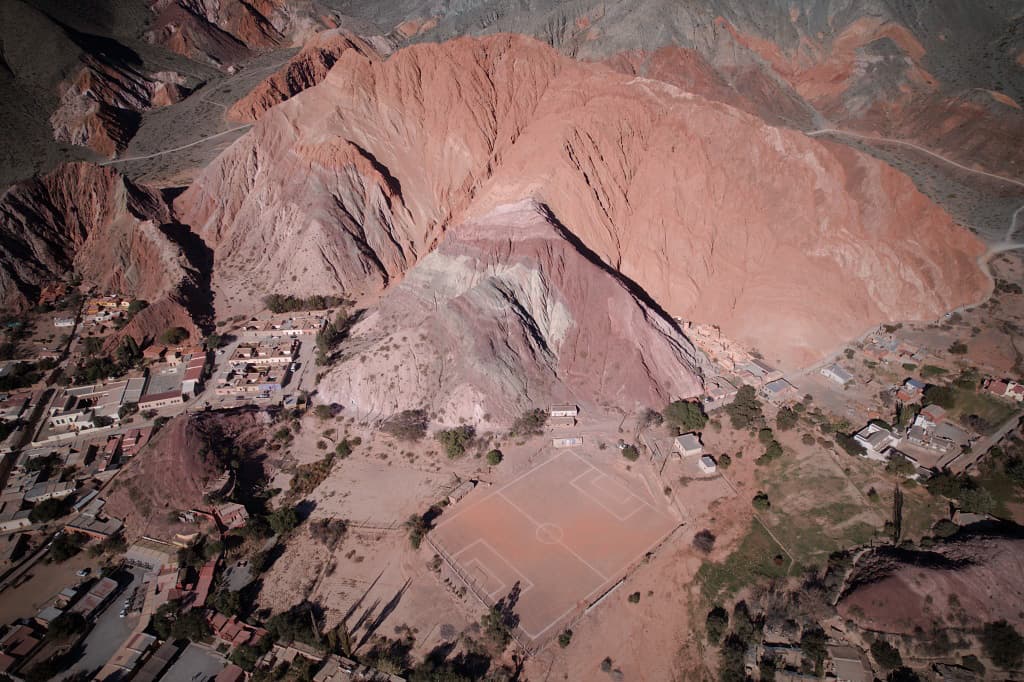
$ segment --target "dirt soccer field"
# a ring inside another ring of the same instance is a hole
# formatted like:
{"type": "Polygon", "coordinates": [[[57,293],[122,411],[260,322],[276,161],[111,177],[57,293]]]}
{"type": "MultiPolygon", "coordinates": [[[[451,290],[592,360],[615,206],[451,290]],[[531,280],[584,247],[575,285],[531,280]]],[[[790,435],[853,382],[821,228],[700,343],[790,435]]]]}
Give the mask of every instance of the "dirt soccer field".
{"type": "Polygon", "coordinates": [[[431,541],[455,563],[460,574],[471,581],[477,594],[492,603],[508,595],[518,582],[521,591],[513,612],[519,616],[520,631],[531,641],[523,643],[534,647],[561,631],[556,627],[587,606],[618,582],[641,558],[679,524],[663,500],[656,500],[639,477],[616,469],[608,454],[593,454],[593,463],[574,451],[562,450],[539,465],[493,491],[480,491],[480,496],[470,496],[430,534],[431,541]]]}

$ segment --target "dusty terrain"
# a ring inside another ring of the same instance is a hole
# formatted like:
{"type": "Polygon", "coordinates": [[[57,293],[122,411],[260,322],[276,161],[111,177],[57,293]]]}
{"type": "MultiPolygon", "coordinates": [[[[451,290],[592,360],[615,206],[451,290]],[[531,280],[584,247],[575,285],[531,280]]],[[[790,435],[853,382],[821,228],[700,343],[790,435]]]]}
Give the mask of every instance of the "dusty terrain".
{"type": "Polygon", "coordinates": [[[212,249],[222,266],[214,281],[219,305],[247,310],[256,302],[237,292],[308,291],[328,284],[355,296],[382,288],[406,271],[461,216],[481,216],[498,205],[531,197],[546,204],[568,231],[675,315],[720,325],[732,338],[759,346],[769,360],[791,365],[811,360],[825,349],[883,319],[930,317],[980,295],[985,286],[973,262],[982,245],[915,191],[903,175],[843,147],[766,126],[746,114],[663,85],[658,86],[564,58],[537,42],[505,36],[409,48],[378,64],[349,50],[321,84],[278,106],[226,152],[175,203],[178,212],[212,249]],[[428,131],[445,131],[448,141],[444,150],[433,150],[440,137],[428,131]],[[811,286],[819,293],[813,304],[802,294],[811,286]],[[489,112],[487,126],[477,125],[480,111],[489,112]],[[787,224],[784,238],[771,226],[787,224]],[[771,170],[786,157],[783,173],[771,170]]]}

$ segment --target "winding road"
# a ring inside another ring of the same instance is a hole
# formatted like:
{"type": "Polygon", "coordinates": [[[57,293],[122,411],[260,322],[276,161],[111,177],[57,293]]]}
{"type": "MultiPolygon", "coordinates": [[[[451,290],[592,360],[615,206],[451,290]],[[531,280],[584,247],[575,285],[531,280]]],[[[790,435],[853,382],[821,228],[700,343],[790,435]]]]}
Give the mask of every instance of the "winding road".
{"type": "Polygon", "coordinates": [[[251,128],[253,124],[245,124],[201,138],[197,140],[187,144],[153,153],[152,154],[116,159],[100,163],[99,165],[104,166],[125,162],[144,160],[179,151],[201,144],[209,140],[237,131],[251,128]]]}

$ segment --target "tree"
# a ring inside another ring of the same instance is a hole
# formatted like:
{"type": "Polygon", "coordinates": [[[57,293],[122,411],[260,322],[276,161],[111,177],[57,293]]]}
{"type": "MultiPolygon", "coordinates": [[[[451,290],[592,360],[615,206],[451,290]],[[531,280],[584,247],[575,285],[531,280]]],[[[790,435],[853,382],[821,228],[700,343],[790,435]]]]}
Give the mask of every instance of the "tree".
{"type": "Polygon", "coordinates": [[[824,661],[826,654],[827,637],[822,628],[815,626],[816,627],[805,628],[801,638],[800,644],[803,655],[807,660],[813,664],[813,669],[816,675],[821,676],[824,661]]]}
{"type": "Polygon", "coordinates": [[[61,642],[70,639],[76,635],[83,633],[88,629],[88,623],[84,616],[80,613],[71,611],[65,611],[50,623],[46,633],[46,639],[57,642],[61,642]]]}
{"type": "Polygon", "coordinates": [[[679,433],[694,431],[700,431],[705,425],[708,419],[698,402],[677,400],[667,405],[663,412],[664,420],[674,432],[679,433]]]}
{"type": "Polygon", "coordinates": [[[129,318],[133,317],[139,312],[149,306],[145,300],[132,300],[129,304],[127,311],[129,318]]]}
{"type": "Polygon", "coordinates": [[[744,429],[762,422],[764,418],[761,403],[757,398],[755,389],[748,385],[743,385],[739,389],[733,402],[724,408],[729,416],[732,427],[736,429],[744,429]]]}
{"type": "Polygon", "coordinates": [[[495,466],[501,463],[503,459],[503,455],[501,451],[496,449],[493,449],[488,452],[486,456],[486,460],[490,466],[495,466]]]}
{"type": "Polygon", "coordinates": [[[796,411],[789,407],[783,407],[778,412],[776,420],[776,426],[781,431],[787,431],[793,429],[797,424],[799,420],[799,416],[796,411]]]}
{"type": "Polygon", "coordinates": [[[729,616],[727,611],[720,605],[716,605],[707,615],[705,624],[708,641],[713,644],[719,643],[729,624],[729,616]]]}
{"type": "Polygon", "coordinates": [[[1024,659],[1024,639],[1012,625],[1008,624],[1004,619],[1000,621],[987,623],[984,627],[980,636],[981,643],[986,654],[997,666],[1005,670],[1014,670],[1020,667],[1024,659]]]}
{"type": "Polygon", "coordinates": [[[712,550],[716,541],[716,537],[709,529],[704,529],[695,534],[692,543],[697,550],[705,554],[709,554],[712,550]]]}
{"type": "Polygon", "coordinates": [[[435,435],[435,439],[442,444],[448,457],[454,459],[463,455],[475,437],[475,431],[474,427],[467,425],[457,427],[438,431],[435,435]]]}
{"type": "Polygon", "coordinates": [[[216,333],[210,333],[205,340],[205,348],[209,351],[215,350],[221,346],[223,342],[223,335],[216,333]]]}
{"type": "Polygon", "coordinates": [[[774,440],[771,440],[767,446],[763,455],[759,457],[755,461],[756,464],[761,465],[767,464],[779,458],[783,455],[783,450],[781,444],[774,440]]]}
{"type": "Polygon", "coordinates": [[[956,355],[965,355],[968,351],[967,345],[960,341],[955,341],[949,346],[948,350],[951,354],[956,355]]]}
{"type": "Polygon", "coordinates": [[[774,441],[774,436],[773,431],[769,428],[761,428],[758,432],[758,439],[762,444],[767,445],[774,441]]]}
{"type": "Polygon", "coordinates": [[[626,444],[621,450],[622,456],[630,461],[637,461],[639,458],[639,452],[635,446],[631,444],[626,444]]]}
{"type": "Polygon", "coordinates": [[[565,629],[558,637],[558,643],[561,648],[565,648],[571,643],[573,632],[571,629],[565,629]]]}
{"type": "Polygon", "coordinates": [[[68,503],[67,498],[63,499],[51,498],[35,504],[29,515],[30,520],[35,523],[43,523],[51,521],[60,517],[67,513],[68,503]]]}
{"type": "Polygon", "coordinates": [[[410,543],[413,549],[419,549],[423,538],[431,527],[430,523],[425,515],[413,514],[409,518],[404,525],[408,532],[410,543]]]}
{"type": "Polygon", "coordinates": [[[923,402],[926,404],[934,404],[947,409],[952,409],[956,403],[956,395],[953,389],[947,386],[928,385],[924,390],[923,395],[923,402]]]}
{"type": "Polygon", "coordinates": [[[160,338],[161,342],[172,347],[178,345],[190,337],[190,333],[184,328],[179,326],[168,328],[162,333],[160,338]]]}
{"type": "Polygon", "coordinates": [[[514,437],[523,437],[539,435],[543,435],[543,429],[549,416],[547,411],[541,408],[535,408],[525,411],[514,421],[509,434],[514,437]]]}
{"type": "Polygon", "coordinates": [[[920,682],[920,677],[910,668],[904,666],[891,671],[886,679],[886,682],[920,682]]]}
{"type": "Polygon", "coordinates": [[[412,441],[419,441],[427,434],[428,418],[426,411],[422,409],[415,409],[402,411],[391,416],[381,424],[380,430],[401,440],[412,441]]]}
{"type": "Polygon", "coordinates": [[[276,534],[281,535],[287,533],[293,529],[298,525],[299,521],[297,513],[294,507],[289,506],[280,508],[269,515],[268,520],[270,526],[276,534]]]}
{"type": "Polygon", "coordinates": [[[85,355],[90,357],[98,355],[102,352],[104,343],[102,338],[97,337],[88,337],[84,339],[84,348],[83,348],[85,355]]]}
{"type": "Polygon", "coordinates": [[[990,514],[995,508],[995,501],[991,493],[987,489],[974,487],[976,488],[966,489],[961,492],[959,499],[961,510],[981,514],[990,514]]]}
{"type": "Polygon", "coordinates": [[[872,656],[881,667],[887,670],[892,670],[900,667],[904,664],[899,650],[883,639],[879,638],[872,642],[870,649],[872,656]]]}
{"type": "Polygon", "coordinates": [[[771,505],[768,495],[763,491],[759,491],[752,499],[752,506],[756,509],[763,511],[769,509],[771,505]]]}
{"type": "Polygon", "coordinates": [[[80,552],[84,542],[84,537],[77,533],[68,533],[66,532],[55,539],[52,544],[50,550],[50,554],[54,561],[61,563],[74,556],[80,552]]]}
{"type": "Polygon", "coordinates": [[[718,468],[723,469],[727,469],[730,467],[732,459],[730,455],[723,453],[718,460],[718,468]]]}
{"type": "Polygon", "coordinates": [[[916,471],[915,466],[907,458],[900,454],[893,454],[890,458],[886,465],[885,470],[890,473],[900,476],[910,476],[916,471]]]}

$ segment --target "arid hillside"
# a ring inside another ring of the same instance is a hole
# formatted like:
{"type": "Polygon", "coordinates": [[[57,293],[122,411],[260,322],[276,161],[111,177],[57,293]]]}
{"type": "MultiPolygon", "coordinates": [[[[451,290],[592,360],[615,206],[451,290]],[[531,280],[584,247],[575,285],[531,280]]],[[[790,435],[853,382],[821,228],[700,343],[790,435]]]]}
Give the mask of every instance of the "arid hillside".
{"type": "Polygon", "coordinates": [[[929,318],[981,296],[987,284],[974,263],[983,245],[915,190],[909,179],[882,163],[841,146],[768,125],[752,115],[665,84],[566,58],[541,43],[522,37],[496,36],[405,48],[382,63],[348,50],[321,84],[268,111],[253,130],[218,158],[175,203],[180,216],[215,252],[217,306],[249,312],[267,291],[302,294],[327,289],[355,296],[380,291],[433,248],[447,227],[507,203],[530,198],[548,206],[558,221],[607,264],[635,282],[671,315],[719,325],[728,336],[761,349],[771,361],[792,365],[812,360],[868,327],[885,320],[929,318]]]}
{"type": "Polygon", "coordinates": [[[478,221],[450,229],[439,247],[416,264],[374,312],[356,330],[346,349],[347,359],[325,377],[319,390],[323,397],[365,418],[384,418],[402,410],[425,407],[440,420],[455,423],[460,417],[506,424],[532,406],[567,402],[596,407],[642,408],[700,394],[706,361],[687,339],[613,272],[582,254],[570,235],[554,223],[544,207],[526,202],[500,207],[478,221]]]}

